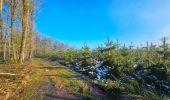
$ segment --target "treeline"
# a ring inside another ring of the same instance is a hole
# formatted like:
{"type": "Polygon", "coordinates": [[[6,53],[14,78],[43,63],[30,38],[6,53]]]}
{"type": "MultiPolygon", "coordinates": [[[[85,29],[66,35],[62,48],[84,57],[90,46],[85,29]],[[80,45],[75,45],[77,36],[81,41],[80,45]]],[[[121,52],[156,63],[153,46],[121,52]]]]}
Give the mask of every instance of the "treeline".
{"type": "Polygon", "coordinates": [[[65,44],[59,41],[55,41],[47,37],[41,35],[36,29],[36,27],[35,22],[37,13],[41,10],[41,6],[42,2],[41,0],[0,0],[0,63],[22,63],[26,60],[28,60],[35,56],[39,54],[42,54],[46,52],[61,50],[68,48],[69,47],[65,44]]]}
{"type": "Polygon", "coordinates": [[[39,11],[41,2],[40,0],[0,0],[0,44],[0,59],[2,62],[19,63],[23,63],[23,61],[27,59],[31,59],[35,52],[36,48],[38,44],[37,42],[38,42],[37,38],[39,38],[38,33],[35,28],[35,23],[36,18],[35,16],[37,11],[39,11]]]}
{"type": "MultiPolygon", "coordinates": [[[[45,50],[48,52],[44,52],[43,55],[51,57],[53,59],[58,59],[63,60],[67,62],[80,62],[78,61],[84,62],[82,61],[86,62],[87,65],[84,66],[87,66],[92,64],[96,61],[102,61],[107,62],[108,66],[113,66],[113,64],[124,66],[126,66],[125,68],[133,67],[136,63],[141,63],[145,65],[146,66],[150,66],[154,64],[164,64],[169,67],[170,63],[170,47],[168,42],[168,38],[164,37],[163,37],[159,43],[159,45],[157,44],[146,42],[146,44],[140,46],[136,46],[131,43],[132,44],[128,46],[119,44],[120,43],[115,43],[111,40],[109,39],[108,38],[105,44],[105,46],[99,46],[95,49],[91,50],[86,43],[85,45],[81,48],[83,49],[67,48],[62,48],[54,50],[45,50]]],[[[49,46],[51,47],[49,48],[55,48],[53,47],[49,46]]],[[[46,43],[49,44],[51,43],[46,43]]]]}

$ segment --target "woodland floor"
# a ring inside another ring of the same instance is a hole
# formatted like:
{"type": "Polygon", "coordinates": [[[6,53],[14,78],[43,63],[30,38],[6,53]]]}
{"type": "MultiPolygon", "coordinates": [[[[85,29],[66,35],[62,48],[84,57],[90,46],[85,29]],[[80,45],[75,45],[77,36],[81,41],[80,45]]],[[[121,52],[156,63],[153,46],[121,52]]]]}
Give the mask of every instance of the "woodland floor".
{"type": "MultiPolygon", "coordinates": [[[[0,64],[0,72],[9,73],[19,74],[23,76],[22,77],[14,76],[0,76],[0,100],[85,100],[114,100],[115,98],[108,96],[96,85],[92,84],[92,83],[87,77],[73,71],[55,62],[48,61],[47,59],[39,59],[37,58],[26,62],[22,65],[14,65],[16,64],[10,65],[4,64],[0,64]]],[[[124,97],[123,95],[118,99],[123,100],[127,100],[125,99],[120,99],[122,98],[126,98],[126,94],[124,97]]]]}

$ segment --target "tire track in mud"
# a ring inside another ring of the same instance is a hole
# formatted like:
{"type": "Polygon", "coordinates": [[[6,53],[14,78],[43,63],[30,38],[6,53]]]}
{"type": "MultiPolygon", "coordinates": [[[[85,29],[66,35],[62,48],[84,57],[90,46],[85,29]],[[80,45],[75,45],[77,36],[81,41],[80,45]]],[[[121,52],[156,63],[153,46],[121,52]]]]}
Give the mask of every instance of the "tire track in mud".
{"type": "Polygon", "coordinates": [[[52,67],[49,67],[49,68],[45,70],[45,78],[46,76],[48,80],[46,90],[47,88],[46,93],[43,94],[43,100],[79,100],[77,97],[71,94],[66,90],[62,88],[56,88],[54,83],[53,82],[51,77],[49,76],[53,76],[55,75],[51,75],[50,70],[54,70],[56,68],[52,67]]]}

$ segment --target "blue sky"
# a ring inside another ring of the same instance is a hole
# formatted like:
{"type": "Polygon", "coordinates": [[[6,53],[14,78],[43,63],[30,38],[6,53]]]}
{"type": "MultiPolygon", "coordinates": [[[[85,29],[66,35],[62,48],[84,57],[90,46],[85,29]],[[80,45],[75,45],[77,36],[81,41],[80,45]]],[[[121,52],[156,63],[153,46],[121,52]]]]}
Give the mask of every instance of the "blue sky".
{"type": "Polygon", "coordinates": [[[44,35],[63,42],[75,47],[80,47],[86,42],[89,46],[93,48],[106,41],[106,38],[109,36],[115,42],[117,38],[122,43],[130,44],[132,40],[132,42],[137,45],[138,44],[145,43],[146,41],[153,42],[159,41],[160,38],[164,36],[170,36],[170,0],[54,0],[50,2],[49,0],[43,0],[41,12],[37,14],[37,18],[36,23],[38,31],[44,35]]]}

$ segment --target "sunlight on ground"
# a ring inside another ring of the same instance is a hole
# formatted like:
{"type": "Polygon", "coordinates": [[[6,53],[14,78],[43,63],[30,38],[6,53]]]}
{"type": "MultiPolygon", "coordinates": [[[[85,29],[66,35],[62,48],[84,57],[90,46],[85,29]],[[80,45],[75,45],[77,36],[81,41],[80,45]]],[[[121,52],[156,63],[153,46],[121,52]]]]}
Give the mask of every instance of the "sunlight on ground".
{"type": "Polygon", "coordinates": [[[21,74],[21,73],[27,76],[27,79],[23,78],[11,78],[5,79],[1,78],[0,81],[1,81],[0,88],[0,98],[6,98],[6,97],[10,99],[10,98],[14,97],[16,98],[12,100],[36,100],[43,99],[43,94],[48,92],[48,85],[49,79],[47,78],[50,78],[52,83],[56,88],[57,89],[62,89],[69,92],[71,94],[72,94],[83,97],[90,97],[91,91],[88,83],[83,80],[76,78],[76,74],[68,69],[62,66],[57,66],[52,63],[45,61],[41,59],[32,59],[30,64],[24,65],[20,65],[22,66],[17,65],[13,65],[4,67],[5,66],[4,65],[0,65],[0,66],[4,66],[2,67],[0,67],[1,72],[11,72],[21,74]],[[8,67],[13,67],[9,69],[8,67]],[[13,94],[12,91],[15,91],[13,94]],[[26,66],[23,68],[21,67],[26,66]]]}

